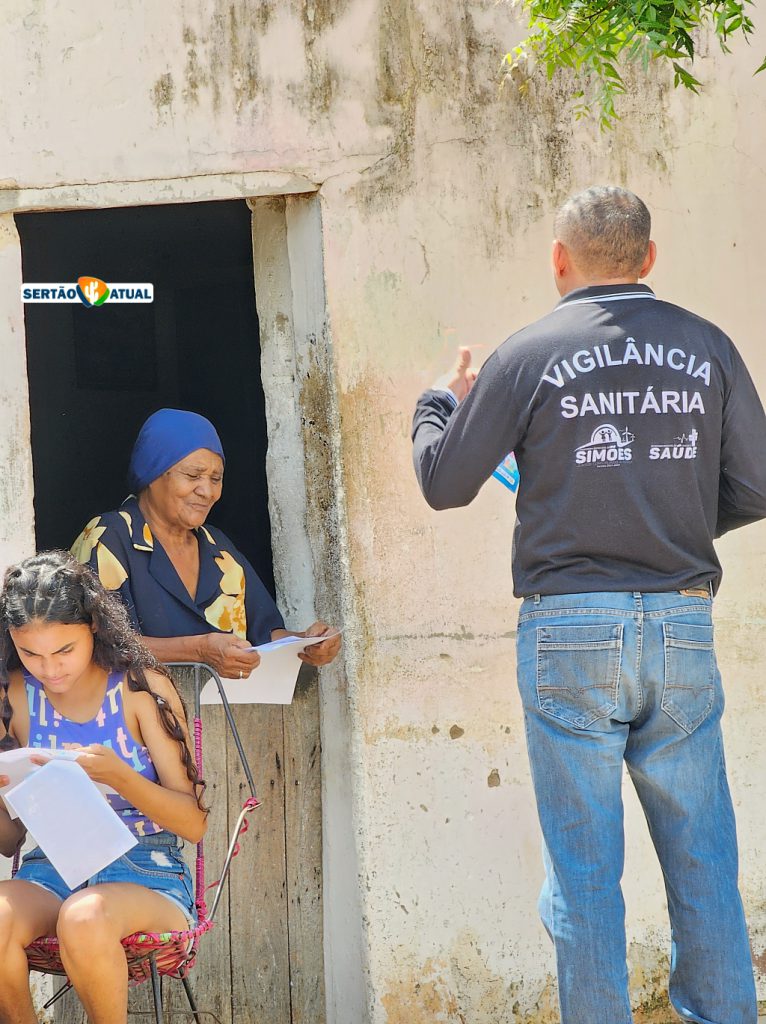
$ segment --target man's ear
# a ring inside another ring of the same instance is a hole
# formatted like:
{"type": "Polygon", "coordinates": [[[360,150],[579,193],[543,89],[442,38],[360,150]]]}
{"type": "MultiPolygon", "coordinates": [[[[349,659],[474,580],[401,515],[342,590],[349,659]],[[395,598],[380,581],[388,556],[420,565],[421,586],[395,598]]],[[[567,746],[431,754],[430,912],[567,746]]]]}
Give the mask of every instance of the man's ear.
{"type": "Polygon", "coordinates": [[[655,242],[650,240],[646,256],[638,275],[639,279],[646,277],[651,272],[656,260],[657,251],[655,242]]]}
{"type": "Polygon", "coordinates": [[[553,243],[552,254],[552,266],[555,278],[560,279],[565,276],[570,267],[570,258],[567,250],[565,246],[560,240],[556,239],[553,243]]]}

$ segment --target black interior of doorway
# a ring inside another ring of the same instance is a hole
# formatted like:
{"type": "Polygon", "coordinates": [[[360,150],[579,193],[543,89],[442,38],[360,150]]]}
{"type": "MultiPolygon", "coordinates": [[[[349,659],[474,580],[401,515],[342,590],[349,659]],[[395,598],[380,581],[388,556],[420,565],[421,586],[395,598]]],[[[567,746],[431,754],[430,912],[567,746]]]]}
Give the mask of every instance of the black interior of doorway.
{"type": "Polygon", "coordinates": [[[216,425],[227,456],[223,497],[211,514],[211,522],[225,531],[248,558],[273,593],[273,576],[265,467],[266,430],[254,285],[250,212],[244,200],[99,210],[19,214],[16,219],[22,243],[23,275],[25,282],[74,282],[82,275],[96,276],[108,282],[153,282],[155,303],[143,305],[25,305],[37,548],[69,547],[86,522],[98,513],[117,507],[127,494],[125,479],[130,450],[140,425],[151,412],[163,407],[187,408],[205,415],[216,425]]]}

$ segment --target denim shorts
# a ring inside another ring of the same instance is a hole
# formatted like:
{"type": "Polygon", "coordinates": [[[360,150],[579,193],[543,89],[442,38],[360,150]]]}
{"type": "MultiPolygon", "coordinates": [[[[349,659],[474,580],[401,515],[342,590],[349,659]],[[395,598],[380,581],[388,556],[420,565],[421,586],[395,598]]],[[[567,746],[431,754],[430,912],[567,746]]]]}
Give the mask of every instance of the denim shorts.
{"type": "Polygon", "coordinates": [[[24,856],[15,878],[35,884],[57,896],[62,902],[75,892],[104,883],[132,883],[141,885],[164,896],[184,913],[190,926],[196,926],[197,920],[191,873],[182,856],[183,840],[168,831],[151,836],[137,837],[139,844],[75,889],[70,889],[38,846],[24,856]]]}

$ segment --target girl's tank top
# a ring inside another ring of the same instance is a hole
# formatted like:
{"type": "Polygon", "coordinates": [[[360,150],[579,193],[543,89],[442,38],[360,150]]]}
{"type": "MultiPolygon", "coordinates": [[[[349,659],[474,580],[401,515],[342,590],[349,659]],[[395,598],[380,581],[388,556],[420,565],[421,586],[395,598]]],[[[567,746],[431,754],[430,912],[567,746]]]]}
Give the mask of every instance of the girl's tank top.
{"type": "MultiPolygon", "coordinates": [[[[53,709],[39,680],[25,671],[24,676],[30,716],[29,747],[71,750],[97,743],[110,748],[125,762],[150,781],[158,782],[158,775],[147,748],[136,744],[130,735],[124,716],[123,700],[124,674],[117,672],[109,674],[103,704],[95,717],[87,722],[80,723],[69,720],[53,709]]],[[[154,835],[162,831],[161,827],[149,819],[118,794],[108,794],[106,798],[116,813],[136,836],[154,835]]]]}

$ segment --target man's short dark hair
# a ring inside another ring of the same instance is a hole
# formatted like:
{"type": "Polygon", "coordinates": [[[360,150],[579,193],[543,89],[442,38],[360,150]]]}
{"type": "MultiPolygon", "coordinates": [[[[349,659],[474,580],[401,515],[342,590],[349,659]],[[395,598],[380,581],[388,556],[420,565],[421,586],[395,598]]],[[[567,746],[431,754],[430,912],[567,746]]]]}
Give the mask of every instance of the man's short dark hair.
{"type": "Polygon", "coordinates": [[[594,186],[570,198],[557,212],[554,225],[556,238],[566,246],[579,269],[585,274],[608,278],[637,276],[646,257],[649,245],[651,226],[650,213],[642,200],[628,190],[613,186],[594,186]]]}

